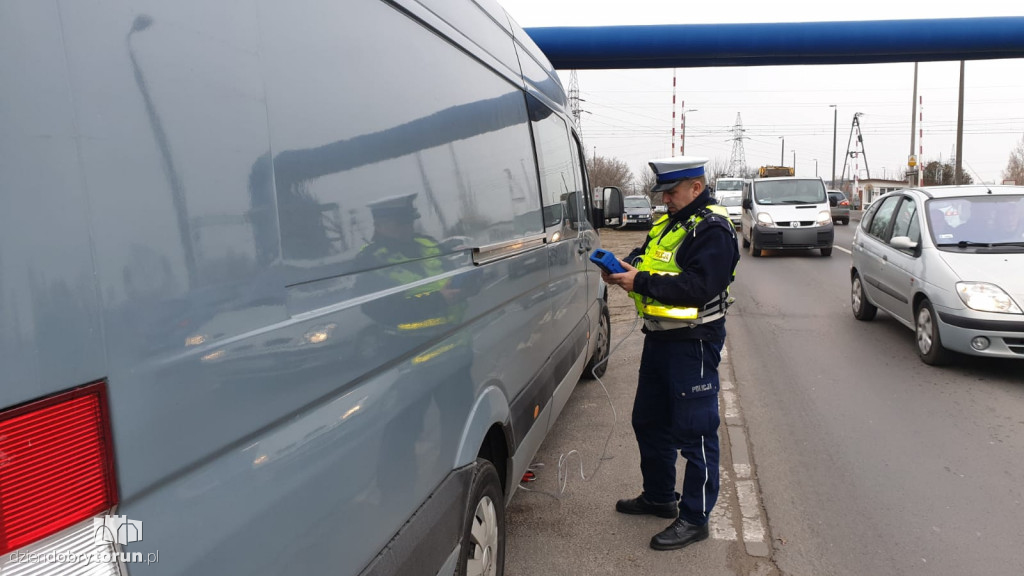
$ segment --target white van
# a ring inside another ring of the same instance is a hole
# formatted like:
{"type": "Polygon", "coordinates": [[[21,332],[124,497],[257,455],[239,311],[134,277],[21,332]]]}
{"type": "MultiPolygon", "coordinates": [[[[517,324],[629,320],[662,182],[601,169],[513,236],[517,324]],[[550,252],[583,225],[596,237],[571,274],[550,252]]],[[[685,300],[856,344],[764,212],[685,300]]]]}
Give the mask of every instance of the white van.
{"type": "Polygon", "coordinates": [[[760,257],[762,250],[819,249],[822,256],[831,256],[834,239],[834,229],[825,186],[820,178],[779,177],[755,179],[749,189],[744,191],[742,202],[742,246],[750,249],[751,256],[760,257]]]}

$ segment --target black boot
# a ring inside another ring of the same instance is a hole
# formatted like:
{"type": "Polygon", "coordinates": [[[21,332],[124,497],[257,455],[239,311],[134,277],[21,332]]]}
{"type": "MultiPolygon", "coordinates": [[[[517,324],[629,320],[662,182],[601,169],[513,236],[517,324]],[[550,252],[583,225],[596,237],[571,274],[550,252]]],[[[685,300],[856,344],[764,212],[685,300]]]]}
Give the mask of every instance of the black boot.
{"type": "Polygon", "coordinates": [[[677,519],[674,523],[661,532],[651,538],[650,547],[656,550],[670,550],[679,549],[694,543],[707,539],[709,536],[709,529],[707,524],[701,525],[693,525],[681,519],[677,519]]]}
{"type": "Polygon", "coordinates": [[[647,514],[667,518],[673,518],[678,515],[678,511],[676,502],[672,501],[664,503],[655,503],[648,501],[642,494],[636,498],[619,500],[616,504],[616,510],[621,513],[636,515],[643,515],[647,514]]]}

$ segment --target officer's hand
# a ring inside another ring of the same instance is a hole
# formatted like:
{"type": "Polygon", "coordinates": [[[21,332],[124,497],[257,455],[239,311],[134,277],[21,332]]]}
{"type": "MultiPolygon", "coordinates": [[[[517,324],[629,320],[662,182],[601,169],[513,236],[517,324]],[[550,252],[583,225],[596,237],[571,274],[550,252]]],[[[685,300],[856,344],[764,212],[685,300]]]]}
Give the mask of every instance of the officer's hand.
{"type": "Polygon", "coordinates": [[[611,274],[602,271],[602,278],[606,283],[619,286],[629,293],[633,290],[634,279],[639,270],[622,260],[619,260],[620,264],[627,270],[623,273],[611,274]]]}

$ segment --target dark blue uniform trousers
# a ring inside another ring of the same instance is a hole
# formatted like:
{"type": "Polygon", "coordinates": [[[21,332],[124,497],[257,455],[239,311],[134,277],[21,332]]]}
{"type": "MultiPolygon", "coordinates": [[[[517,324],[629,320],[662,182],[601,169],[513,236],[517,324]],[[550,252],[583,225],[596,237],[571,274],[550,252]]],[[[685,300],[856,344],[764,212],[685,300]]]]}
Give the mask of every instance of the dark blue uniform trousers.
{"type": "Polygon", "coordinates": [[[717,431],[720,423],[718,397],[719,384],[718,369],[723,341],[707,340],[663,341],[648,336],[645,340],[632,416],[632,425],[639,445],[644,496],[648,501],[662,503],[679,499],[679,517],[690,524],[699,525],[706,524],[719,492],[719,444],[717,431]],[[687,460],[681,496],[676,492],[676,470],[677,450],[687,460]]]}

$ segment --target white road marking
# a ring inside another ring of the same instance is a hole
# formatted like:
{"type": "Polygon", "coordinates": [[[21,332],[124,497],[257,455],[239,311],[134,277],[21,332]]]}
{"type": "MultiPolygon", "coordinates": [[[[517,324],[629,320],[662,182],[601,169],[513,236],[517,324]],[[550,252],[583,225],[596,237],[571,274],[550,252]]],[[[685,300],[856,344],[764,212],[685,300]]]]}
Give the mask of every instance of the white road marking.
{"type": "Polygon", "coordinates": [[[728,471],[720,467],[720,472],[721,484],[719,496],[715,507],[712,511],[709,523],[711,538],[718,540],[724,540],[737,541],[737,529],[732,524],[731,520],[730,505],[733,485],[730,479],[728,471]]]}
{"type": "Polygon", "coordinates": [[[756,487],[753,480],[736,481],[736,489],[743,521],[743,539],[748,542],[759,542],[765,540],[765,533],[760,514],[760,503],[756,487]]]}
{"type": "Polygon", "coordinates": [[[852,252],[849,250],[839,246],[833,245],[834,248],[846,253],[849,255],[852,255],[852,252]]]}
{"type": "Polygon", "coordinates": [[[738,478],[746,479],[750,477],[751,473],[750,464],[734,464],[733,467],[738,478]]]}
{"type": "Polygon", "coordinates": [[[727,419],[739,417],[739,409],[736,400],[736,396],[734,392],[726,390],[722,392],[722,398],[725,404],[725,408],[724,412],[727,419]]]}

